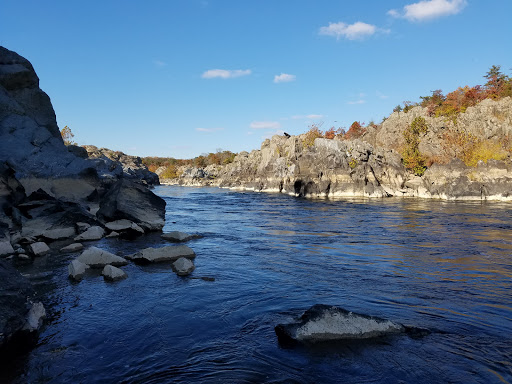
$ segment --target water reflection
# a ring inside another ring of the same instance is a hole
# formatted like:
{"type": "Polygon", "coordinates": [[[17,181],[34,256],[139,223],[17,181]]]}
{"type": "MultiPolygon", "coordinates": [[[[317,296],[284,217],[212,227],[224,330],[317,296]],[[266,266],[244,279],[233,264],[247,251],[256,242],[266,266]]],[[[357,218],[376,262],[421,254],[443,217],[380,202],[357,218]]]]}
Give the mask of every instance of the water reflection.
{"type": "MultiPolygon", "coordinates": [[[[195,276],[214,276],[215,282],[179,278],[165,265],[124,267],[130,278],[116,284],[105,284],[102,278],[89,278],[76,285],[67,281],[65,267],[72,255],[48,259],[37,268],[27,267],[26,273],[39,283],[40,291],[50,308],[50,321],[42,336],[40,346],[29,356],[21,382],[219,382],[346,382],[485,383],[510,381],[512,376],[512,261],[510,256],[512,211],[508,205],[496,203],[463,203],[406,199],[370,200],[366,199],[310,200],[278,195],[234,192],[218,189],[170,187],[161,186],[155,190],[167,200],[166,231],[179,230],[205,234],[204,238],[193,241],[190,245],[197,253],[195,276]],[[394,338],[380,342],[311,349],[282,349],[276,341],[272,326],[290,319],[315,303],[336,304],[358,312],[387,317],[399,322],[429,328],[435,331],[425,339],[394,338]]],[[[160,244],[157,235],[130,242],[103,239],[97,245],[119,254],[127,254],[144,247],[160,244]]]]}

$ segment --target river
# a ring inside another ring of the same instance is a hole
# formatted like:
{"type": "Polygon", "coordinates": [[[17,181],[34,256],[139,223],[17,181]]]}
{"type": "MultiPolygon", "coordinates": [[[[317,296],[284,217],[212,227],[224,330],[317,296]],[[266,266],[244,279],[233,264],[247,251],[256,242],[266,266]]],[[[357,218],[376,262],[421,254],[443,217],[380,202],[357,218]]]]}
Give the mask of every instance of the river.
{"type": "MultiPolygon", "coordinates": [[[[512,205],[502,203],[454,202],[414,199],[305,199],[276,194],[234,192],[226,189],[161,186],[154,190],[167,201],[166,231],[177,230],[205,235],[187,244],[197,252],[193,277],[213,277],[215,281],[177,277],[167,264],[144,266],[131,264],[124,268],[129,278],[117,283],[104,283],[102,276],[90,277],[77,284],[67,280],[67,264],[77,254],[46,256],[21,270],[33,282],[49,313],[36,349],[10,363],[2,376],[5,381],[39,383],[465,383],[512,383],[512,205]],[[378,316],[400,323],[430,329],[432,334],[418,339],[404,335],[366,342],[291,348],[279,346],[273,326],[291,320],[316,303],[337,305],[352,311],[378,316]]],[[[130,242],[107,239],[92,243],[122,256],[142,248],[162,244],[157,234],[130,242]]]]}

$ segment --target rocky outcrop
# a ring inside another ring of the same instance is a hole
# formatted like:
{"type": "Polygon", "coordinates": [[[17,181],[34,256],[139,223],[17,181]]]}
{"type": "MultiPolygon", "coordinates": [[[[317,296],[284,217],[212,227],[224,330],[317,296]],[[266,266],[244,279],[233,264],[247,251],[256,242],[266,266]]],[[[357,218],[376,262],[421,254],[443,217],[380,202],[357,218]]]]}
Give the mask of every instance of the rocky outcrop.
{"type": "Polygon", "coordinates": [[[141,185],[125,179],[122,179],[115,183],[100,202],[100,208],[96,215],[106,222],[124,219],[134,222],[147,231],[158,231],[163,228],[165,221],[165,201],[141,185]]]}
{"type": "Polygon", "coordinates": [[[275,327],[276,334],[280,343],[288,344],[301,343],[307,344],[325,342],[337,342],[349,340],[371,339],[403,333],[408,333],[415,336],[419,336],[429,334],[428,330],[406,326],[382,318],[355,313],[338,307],[318,304],[309,309],[296,321],[286,324],[280,324],[275,327]]]}
{"type": "Polygon", "coordinates": [[[159,184],[159,179],[157,174],[149,171],[142,161],[141,157],[127,155],[119,151],[115,151],[105,148],[98,148],[92,145],[86,145],[82,147],[86,152],[86,157],[93,159],[102,159],[108,166],[110,168],[118,174],[121,172],[124,178],[143,181],[146,185],[155,185],[159,184]]]}
{"type": "Polygon", "coordinates": [[[173,242],[179,243],[180,242],[187,242],[193,239],[197,239],[202,237],[201,235],[193,234],[188,234],[183,232],[177,231],[172,231],[172,232],[161,234],[161,238],[168,241],[173,242]]]}
{"type": "Polygon", "coordinates": [[[498,101],[485,100],[458,116],[456,127],[453,120],[439,117],[428,117],[426,108],[414,107],[408,112],[395,112],[379,127],[372,127],[361,139],[351,140],[317,138],[312,142],[308,140],[306,135],[294,136],[274,136],[263,143],[260,150],[239,153],[232,163],[222,166],[210,166],[203,169],[180,169],[181,176],[170,183],[194,186],[214,186],[257,191],[279,192],[297,196],[338,197],[358,196],[363,197],[384,197],[391,196],[433,198],[453,200],[512,200],[512,163],[510,158],[500,161],[490,160],[485,163],[481,161],[473,168],[456,159],[446,164],[440,161],[429,167],[422,177],[416,176],[405,168],[399,151],[403,146],[403,133],[416,117],[424,117],[428,125],[428,132],[420,137],[420,151],[428,159],[454,159],[454,148],[447,145],[446,135],[464,132],[477,140],[499,141],[512,136],[512,99],[508,97],[498,101]]]}

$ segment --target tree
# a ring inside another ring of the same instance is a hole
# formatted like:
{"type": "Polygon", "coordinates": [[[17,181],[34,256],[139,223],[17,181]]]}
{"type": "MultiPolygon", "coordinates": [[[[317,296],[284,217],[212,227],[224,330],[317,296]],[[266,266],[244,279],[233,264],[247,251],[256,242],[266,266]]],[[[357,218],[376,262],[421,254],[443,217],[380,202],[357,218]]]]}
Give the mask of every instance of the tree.
{"type": "Polygon", "coordinates": [[[425,160],[419,150],[420,135],[425,135],[428,130],[428,125],[423,117],[416,117],[403,133],[405,144],[402,154],[404,166],[418,176],[422,176],[426,169],[425,160]]]}
{"type": "Polygon", "coordinates": [[[73,145],[76,143],[71,139],[73,139],[74,135],[71,130],[68,126],[66,126],[62,129],[61,129],[60,133],[65,145],[73,145]]]}

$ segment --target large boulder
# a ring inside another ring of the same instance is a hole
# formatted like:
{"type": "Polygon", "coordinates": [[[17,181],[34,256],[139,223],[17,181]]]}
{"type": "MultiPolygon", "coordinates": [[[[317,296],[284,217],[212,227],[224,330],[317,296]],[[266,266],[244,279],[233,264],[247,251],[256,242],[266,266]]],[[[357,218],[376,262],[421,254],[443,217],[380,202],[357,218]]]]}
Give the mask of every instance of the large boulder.
{"type": "Polygon", "coordinates": [[[127,256],[128,259],[136,262],[137,263],[144,264],[160,262],[165,262],[169,261],[173,262],[177,260],[182,257],[190,259],[194,259],[196,257],[195,253],[192,249],[187,246],[183,245],[177,246],[168,246],[157,248],[147,248],[133,255],[127,256]]]}
{"type": "Polygon", "coordinates": [[[29,333],[37,331],[41,325],[41,320],[44,315],[44,308],[41,303],[34,303],[32,299],[34,292],[29,281],[10,265],[4,261],[0,260],[0,347],[2,347],[10,340],[18,334],[29,333]]]}
{"type": "Polygon", "coordinates": [[[102,227],[98,226],[92,226],[89,228],[84,232],[74,238],[74,241],[90,241],[99,240],[104,237],[105,233],[105,231],[102,227]]]}
{"type": "Polygon", "coordinates": [[[121,179],[113,185],[100,202],[100,208],[96,215],[106,222],[127,219],[137,224],[144,229],[148,231],[158,231],[163,228],[165,221],[165,210],[166,202],[144,186],[129,180],[121,179]]]}
{"type": "Polygon", "coordinates": [[[96,247],[91,247],[84,251],[76,260],[93,268],[102,268],[106,265],[121,266],[128,264],[127,260],[119,256],[113,254],[107,251],[100,249],[96,247]]]}
{"type": "Polygon", "coordinates": [[[338,307],[318,304],[309,309],[296,321],[286,324],[279,324],[274,328],[280,342],[287,344],[294,343],[312,343],[376,338],[391,335],[403,333],[410,333],[416,335],[421,335],[421,333],[428,333],[428,331],[417,328],[409,327],[382,318],[355,313],[338,307]]]}

